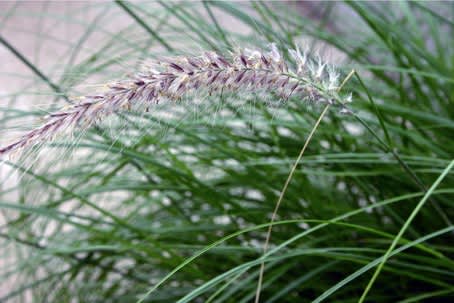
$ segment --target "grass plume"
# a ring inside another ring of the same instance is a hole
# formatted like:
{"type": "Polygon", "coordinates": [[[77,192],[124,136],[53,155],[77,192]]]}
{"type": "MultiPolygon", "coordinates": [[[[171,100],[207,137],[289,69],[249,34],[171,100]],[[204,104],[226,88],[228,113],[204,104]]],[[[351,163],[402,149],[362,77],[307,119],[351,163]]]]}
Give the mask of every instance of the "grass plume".
{"type": "Polygon", "coordinates": [[[164,59],[160,61],[149,61],[144,64],[141,71],[129,78],[108,84],[106,91],[93,95],[85,96],[76,104],[45,116],[44,124],[30,131],[14,142],[0,149],[0,156],[5,155],[41,143],[51,140],[55,136],[70,132],[79,127],[85,129],[104,119],[116,111],[138,107],[144,107],[148,110],[151,105],[156,104],[164,100],[178,100],[186,95],[204,92],[212,93],[228,91],[233,92],[258,92],[263,91],[275,93],[278,97],[287,99],[291,96],[297,97],[302,101],[306,100],[317,103],[334,103],[336,98],[335,93],[338,87],[338,80],[339,76],[335,70],[320,60],[316,62],[309,60],[307,54],[302,54],[298,48],[289,50],[290,54],[294,60],[293,69],[283,58],[283,54],[279,52],[275,44],[270,44],[270,51],[263,51],[247,49],[237,51],[229,57],[225,57],[214,52],[207,52],[199,56],[183,56],[164,59]]]}

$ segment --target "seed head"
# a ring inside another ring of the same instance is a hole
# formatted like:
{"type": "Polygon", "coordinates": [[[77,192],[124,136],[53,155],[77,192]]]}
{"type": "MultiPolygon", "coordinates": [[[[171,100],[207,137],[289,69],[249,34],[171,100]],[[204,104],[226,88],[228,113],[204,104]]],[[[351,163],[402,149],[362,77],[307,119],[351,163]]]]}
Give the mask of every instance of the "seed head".
{"type": "Polygon", "coordinates": [[[289,63],[285,62],[284,57],[275,44],[271,44],[268,51],[264,51],[256,49],[240,49],[228,56],[224,56],[214,52],[206,52],[199,56],[184,56],[167,58],[158,61],[154,60],[146,62],[139,72],[125,79],[108,84],[106,91],[82,97],[77,104],[46,116],[44,124],[26,133],[16,141],[0,149],[0,156],[41,143],[49,141],[56,135],[71,132],[78,128],[88,128],[98,121],[102,121],[114,112],[132,107],[143,106],[148,109],[153,104],[168,100],[178,100],[183,96],[206,92],[211,94],[218,91],[245,92],[251,93],[264,92],[273,93],[282,98],[287,99],[292,96],[298,99],[318,103],[332,103],[338,86],[339,74],[320,60],[316,61],[309,60],[308,56],[297,48],[288,52],[295,62],[289,63]]]}

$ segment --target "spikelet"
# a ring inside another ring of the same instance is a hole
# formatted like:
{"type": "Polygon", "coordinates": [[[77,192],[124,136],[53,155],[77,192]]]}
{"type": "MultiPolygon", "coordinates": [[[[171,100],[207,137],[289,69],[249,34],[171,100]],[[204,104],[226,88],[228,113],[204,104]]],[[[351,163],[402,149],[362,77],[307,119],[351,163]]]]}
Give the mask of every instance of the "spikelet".
{"type": "Polygon", "coordinates": [[[253,93],[262,92],[271,92],[287,100],[290,96],[317,103],[333,103],[335,99],[339,76],[333,68],[329,67],[320,60],[316,61],[309,60],[307,54],[302,54],[298,48],[288,52],[295,62],[290,66],[285,61],[275,44],[271,44],[269,51],[264,51],[247,49],[239,50],[227,57],[213,52],[206,52],[199,56],[183,56],[146,62],[140,72],[126,79],[108,84],[107,90],[99,94],[82,97],[78,104],[46,116],[44,124],[30,131],[14,142],[0,149],[0,157],[18,150],[49,141],[54,137],[74,130],[87,128],[100,121],[117,111],[141,105],[148,109],[152,105],[164,100],[178,100],[183,96],[203,92],[213,93],[218,91],[247,92],[253,93]]]}

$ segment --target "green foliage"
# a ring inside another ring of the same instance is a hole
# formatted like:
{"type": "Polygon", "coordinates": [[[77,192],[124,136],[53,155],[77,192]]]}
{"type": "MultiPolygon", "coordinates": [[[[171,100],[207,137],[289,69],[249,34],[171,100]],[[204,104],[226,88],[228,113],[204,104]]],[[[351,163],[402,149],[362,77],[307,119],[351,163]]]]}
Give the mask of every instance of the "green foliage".
{"type": "MultiPolygon", "coordinates": [[[[160,104],[144,113],[124,111],[110,125],[102,124],[77,137],[77,142],[58,138],[33,167],[28,161],[14,161],[1,164],[21,174],[18,183],[0,190],[0,209],[8,221],[0,227],[1,253],[0,288],[8,287],[0,301],[25,302],[31,296],[37,302],[253,302],[261,263],[266,264],[260,302],[358,302],[363,295],[366,302],[416,302],[452,299],[454,291],[454,228],[451,222],[454,217],[454,178],[451,171],[454,147],[454,15],[453,3],[396,2],[392,3],[353,2],[320,4],[320,19],[300,15],[296,3],[264,2],[164,2],[154,3],[87,3],[84,9],[101,11],[98,17],[83,25],[86,31],[79,40],[68,39],[69,51],[56,69],[64,76],[43,73],[38,64],[14,48],[14,37],[5,37],[0,42],[35,73],[32,83],[21,93],[2,97],[2,126],[31,115],[43,115],[31,110],[15,110],[16,99],[34,88],[49,89],[58,97],[79,93],[71,89],[91,77],[115,79],[119,60],[133,69],[137,58],[194,52],[198,48],[226,52],[238,46],[263,45],[275,41],[283,51],[301,41],[311,49],[336,50],[344,77],[353,69],[358,73],[347,81],[345,90],[353,92],[352,114],[342,114],[332,107],[318,128],[289,185],[274,223],[269,250],[263,255],[263,247],[272,212],[292,166],[322,109],[290,97],[285,103],[261,96],[245,95],[208,96],[200,100],[184,100],[177,104],[160,104]],[[132,22],[116,33],[108,33],[81,59],[75,60],[91,33],[105,32],[102,25],[108,12],[110,23],[115,16],[126,15],[132,22]],[[233,31],[223,23],[241,24],[241,32],[233,31]],[[68,143],[72,156],[67,157],[68,143]]],[[[53,18],[59,24],[78,22],[76,16],[58,17],[44,13],[27,15],[23,18],[53,18]]],[[[0,16],[3,24],[17,12],[14,7],[0,16]]],[[[42,45],[52,38],[39,33],[42,45]]]]}

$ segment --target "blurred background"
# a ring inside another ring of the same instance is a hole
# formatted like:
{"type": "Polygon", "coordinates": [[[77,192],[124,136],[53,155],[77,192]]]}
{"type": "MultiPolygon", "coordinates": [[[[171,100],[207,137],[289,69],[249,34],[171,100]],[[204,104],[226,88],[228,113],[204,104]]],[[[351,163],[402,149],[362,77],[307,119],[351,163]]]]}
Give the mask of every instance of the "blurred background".
{"type": "MultiPolygon", "coordinates": [[[[265,49],[273,41],[289,60],[287,50],[300,44],[311,56],[337,66],[342,79],[354,68],[360,74],[346,83],[345,91],[353,93],[352,115],[342,115],[337,108],[329,111],[291,181],[278,215],[271,239],[272,254],[267,256],[261,302],[358,302],[379,261],[393,242],[409,247],[388,261],[367,298],[374,302],[450,302],[453,297],[453,207],[454,177],[444,170],[453,158],[454,98],[454,2],[205,1],[0,1],[0,147],[39,124],[44,114],[70,104],[75,98],[101,90],[105,83],[134,73],[145,59],[200,53],[209,49],[223,54],[245,46],[265,49]],[[426,204],[400,240],[396,236],[434,181],[445,172],[445,179],[431,194],[426,204]]],[[[268,223],[289,172],[322,108],[293,99],[284,104],[273,97],[234,95],[203,96],[175,104],[161,104],[148,113],[127,112],[98,125],[101,131],[90,130],[69,138],[58,138],[40,153],[26,152],[0,164],[0,302],[140,302],[208,302],[254,302],[266,230],[261,224],[268,223]],[[193,260],[188,258],[203,250],[203,254],[193,260]]]]}

